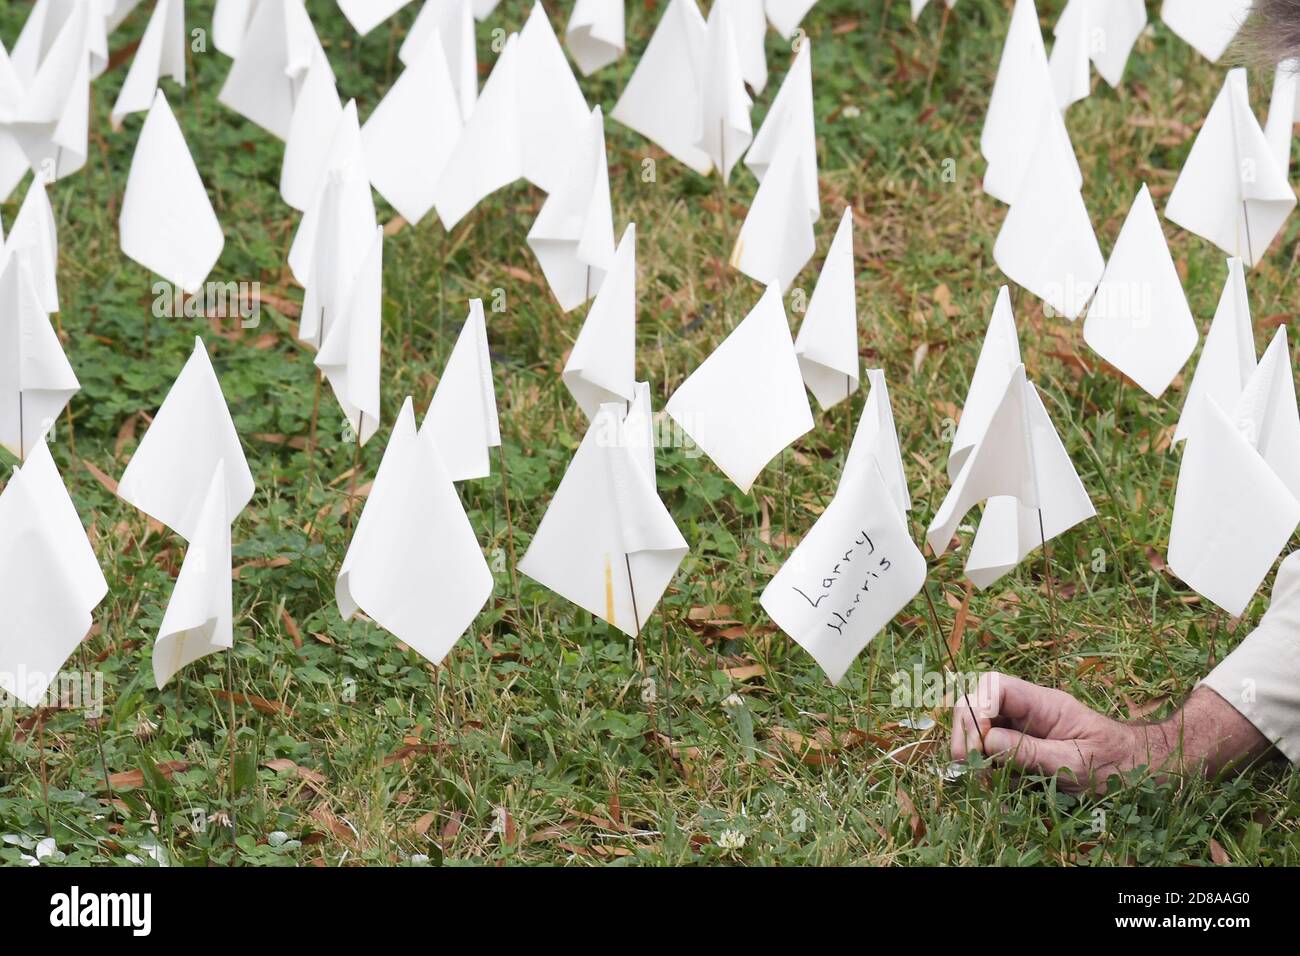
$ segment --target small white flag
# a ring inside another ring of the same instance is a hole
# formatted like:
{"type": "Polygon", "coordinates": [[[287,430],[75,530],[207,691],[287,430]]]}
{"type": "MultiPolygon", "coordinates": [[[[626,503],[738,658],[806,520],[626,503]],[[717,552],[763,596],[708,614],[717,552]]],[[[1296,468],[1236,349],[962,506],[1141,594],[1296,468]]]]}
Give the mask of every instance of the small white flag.
{"type": "MultiPolygon", "coordinates": [[[[65,0],[36,0],[13,48],[14,67],[25,83],[29,83],[63,41],[64,30],[70,22],[75,22],[80,48],[88,55],[89,79],[96,79],[106,70],[108,58],[107,34],[110,14],[116,19],[116,11],[110,10],[103,0],[80,0],[76,3],[65,0]]],[[[119,5],[134,7],[140,0],[116,0],[119,5]]]]}
{"type": "MultiPolygon", "coordinates": [[[[782,37],[788,38],[794,35],[804,17],[817,1],[815,0],[765,0],[765,7],[767,16],[773,27],[782,37]]],[[[956,0],[949,0],[950,4],[956,0]]]]}
{"type": "Polygon", "coordinates": [[[323,58],[315,60],[306,72],[297,96],[286,142],[281,173],[281,197],[295,210],[306,212],[319,192],[322,175],[330,155],[330,147],[343,112],[332,71],[323,58]]]}
{"type": "Polygon", "coordinates": [[[1208,407],[1202,399],[1207,395],[1221,409],[1234,409],[1243,389],[1257,365],[1251,316],[1246,287],[1243,265],[1240,259],[1230,257],[1227,261],[1228,276],[1206,339],[1205,345],[1193,376],[1173,439],[1174,443],[1182,441],[1201,429],[1200,417],[1207,412],[1208,407]]]}
{"type": "Polygon", "coordinates": [[[1249,15],[1253,0],[1216,0],[1208,4],[1201,0],[1164,0],[1160,16],[1169,29],[1211,62],[1217,62],[1226,50],[1249,15]]]}
{"type": "Polygon", "coordinates": [[[231,523],[250,501],[256,488],[221,389],[202,340],[196,338],[195,348],[139,444],[118,484],[118,496],[192,542],[200,526],[200,515],[217,465],[223,466],[227,504],[224,511],[231,523]]]}
{"type": "Polygon", "coordinates": [[[381,362],[383,229],[376,226],[370,249],[355,277],[344,307],[324,331],[324,339],[314,361],[329,382],[356,438],[363,446],[378,428],[380,409],[380,366],[381,362]]]}
{"type": "Polygon", "coordinates": [[[575,144],[583,140],[591,112],[544,8],[538,0],[518,36],[517,115],[523,150],[523,175],[526,180],[549,194],[561,189],[568,179],[575,144]]]}
{"type": "Polygon", "coordinates": [[[745,163],[761,184],[779,151],[787,140],[794,140],[803,160],[804,184],[811,218],[815,223],[820,217],[820,206],[811,66],[811,40],[800,41],[798,53],[745,157],[745,163]]]}
{"type": "Polygon", "coordinates": [[[350,620],[359,610],[434,664],[440,664],[489,599],[493,588],[493,577],[454,486],[429,435],[417,431],[412,401],[408,396],[401,409],[342,566],[336,585],[336,599],[343,619],[350,620]]]}
{"type": "Polygon", "coordinates": [[[1055,41],[1049,63],[1059,106],[1063,109],[1087,97],[1091,91],[1091,65],[1095,65],[1098,72],[1111,87],[1119,87],[1132,49],[1148,23],[1145,0],[1069,0],[1054,28],[1055,41]]]}
{"type": "Polygon", "coordinates": [[[817,399],[822,409],[828,409],[851,396],[858,389],[860,378],[852,209],[846,208],[834,238],[795,341],[795,346],[804,382],[817,399]]]}
{"type": "Polygon", "coordinates": [[[566,40],[571,54],[584,76],[589,76],[619,59],[625,51],[625,21],[624,0],[576,0],[566,31],[566,40]]]}
{"type": "Polygon", "coordinates": [[[452,481],[458,481],[487,477],[490,473],[489,449],[501,446],[501,440],[482,300],[471,299],[469,313],[447,362],[421,427],[421,433],[429,432],[452,481]]]}
{"type": "Polygon", "coordinates": [[[562,380],[589,419],[594,418],[602,404],[633,400],[635,387],[637,289],[636,284],[636,224],[629,224],[621,240],[612,266],[583,325],[565,366],[562,380]]]}
{"type": "Polygon", "coordinates": [[[473,0],[474,8],[474,16],[480,22],[486,20],[499,4],[500,0],[473,0]]]}
{"type": "Polygon", "coordinates": [[[185,666],[211,654],[233,648],[233,605],[231,535],[233,516],[228,513],[227,467],[219,460],[213,468],[206,492],[198,502],[199,508],[182,566],[168,603],[153,651],[152,660],[156,684],[160,690],[185,666]]]}
{"type": "Polygon", "coordinates": [[[418,224],[434,205],[439,180],[462,130],[461,110],[439,34],[435,31],[419,54],[415,56],[372,113],[362,129],[367,172],[375,188],[409,224],[418,224]]]}
{"type": "Polygon", "coordinates": [[[766,86],[768,77],[765,47],[765,38],[768,26],[763,5],[752,0],[720,0],[728,6],[728,13],[739,59],[741,74],[746,84],[757,94],[762,92],[766,86]]]}
{"type": "Polygon", "coordinates": [[[407,5],[412,0],[338,0],[339,8],[360,36],[364,37],[375,28],[407,5]]]}
{"type": "Polygon", "coordinates": [[[214,46],[222,53],[233,59],[238,56],[245,36],[250,26],[258,0],[217,0],[213,16],[212,38],[214,46]]]}
{"type": "Polygon", "coordinates": [[[855,658],[920,591],[926,579],[926,560],[909,536],[904,515],[899,511],[873,458],[869,456],[853,481],[842,481],[835,497],[762,593],[761,604],[773,621],[815,659],[832,683],[838,685],[855,658]]]}
{"type": "Polygon", "coordinates": [[[1196,432],[1188,437],[1178,479],[1168,551],[1169,569],[1193,589],[1235,617],[1242,614],[1300,521],[1300,501],[1209,395],[1201,397],[1206,406],[1196,432]]]}
{"type": "Polygon", "coordinates": [[[186,33],[184,0],[159,0],[138,46],[129,71],[111,113],[110,120],[112,127],[118,130],[127,114],[149,110],[154,102],[161,76],[168,76],[183,87],[186,79],[186,33]]]}
{"type": "Polygon", "coordinates": [[[478,78],[474,23],[471,0],[426,0],[398,52],[399,61],[409,67],[423,52],[430,38],[436,34],[442,44],[446,61],[460,108],[462,123],[470,118],[478,97],[478,78]]]}
{"type": "Polygon", "coordinates": [[[537,257],[547,281],[561,308],[567,312],[586,302],[599,291],[615,256],[614,236],[602,112],[598,106],[591,113],[582,141],[574,151],[566,184],[548,196],[527,236],[527,243],[537,257]]]}
{"type": "Polygon", "coordinates": [[[728,3],[718,2],[712,6],[707,20],[703,58],[699,75],[701,95],[695,142],[701,147],[721,173],[724,183],[729,181],[731,171],[747,150],[753,138],[751,119],[752,101],[746,89],[736,39],[734,16],[728,3]]]}
{"type": "Polygon", "coordinates": [[[1300,411],[1297,406],[1286,326],[1282,324],[1243,388],[1234,411],[1237,427],[1292,494],[1300,501],[1300,411]]]}
{"type": "Polygon", "coordinates": [[[841,489],[847,483],[869,481],[866,471],[876,467],[901,515],[912,509],[912,502],[908,486],[884,371],[879,369],[868,369],[867,374],[870,390],[845,462],[840,482],[841,489]]]}
{"type": "Polygon", "coordinates": [[[1166,206],[1166,218],[1213,243],[1229,255],[1241,258],[1252,269],[1262,259],[1296,204],[1296,196],[1251,109],[1245,69],[1230,69],[1223,87],[1199,131],[1166,206]]]}
{"type": "Polygon", "coordinates": [[[1278,169],[1289,178],[1291,158],[1291,147],[1294,134],[1293,129],[1300,103],[1297,97],[1297,72],[1300,68],[1300,60],[1290,59],[1278,64],[1275,72],[1269,108],[1264,129],[1265,136],[1274,154],[1278,169]]]}
{"type": "Polygon", "coordinates": [[[159,91],[140,133],[130,169],[120,215],[120,244],[124,255],[192,295],[199,291],[216,264],[224,246],[224,235],[182,132],[163,93],[159,91]]]}
{"type": "Polygon", "coordinates": [[[760,472],[781,451],[812,428],[814,424],[780,295],[776,287],[770,285],[752,311],[675,392],[665,407],[667,412],[742,492],[747,493],[760,472]]]}
{"type": "Polygon", "coordinates": [[[61,668],[91,629],[93,609],[107,596],[107,584],[78,515],[44,441],[40,441],[25,464],[14,472],[0,497],[0,596],[6,610],[6,625],[0,632],[0,688],[30,707],[38,707],[61,668]]]}
{"type": "Polygon", "coordinates": [[[26,253],[35,290],[45,312],[52,313],[60,311],[57,280],[58,254],[57,225],[43,179],[34,175],[7,240],[0,234],[3,248],[0,252],[0,269],[16,253],[26,253]]]}
{"type": "Polygon", "coordinates": [[[796,141],[787,140],[761,183],[739,232],[729,264],[755,280],[766,283],[774,282],[783,291],[790,289],[794,280],[816,251],[816,240],[811,216],[808,211],[804,186],[803,157],[796,141]]]}
{"type": "Polygon", "coordinates": [[[1003,285],[999,291],[952,443],[947,465],[948,476],[955,479],[973,449],[977,446],[1005,395],[1008,382],[1022,363],[1017,331],[1008,288],[1003,285]]]}
{"type": "Polygon", "coordinates": [[[699,122],[703,106],[703,93],[699,78],[706,56],[707,26],[695,0],[669,0],[668,5],[610,117],[647,138],[689,168],[706,176],[714,166],[708,152],[699,144],[699,122]]]}
{"type": "Polygon", "coordinates": [[[1125,220],[1086,317],[1082,337],[1095,352],[1157,399],[1163,394],[1194,352],[1199,335],[1148,189],[1143,184],[1125,220]]]}
{"type": "Polygon", "coordinates": [[[592,422],[551,501],[527,551],[519,563],[519,571],[631,637],[636,635],[653,613],[689,548],[656,491],[648,386],[641,385],[630,412],[621,404],[604,404],[592,422]]]}
{"type": "Polygon", "coordinates": [[[0,274],[0,444],[22,460],[44,441],[44,437],[80,386],[38,296],[28,264],[29,254],[21,250],[7,257],[0,274]]]}

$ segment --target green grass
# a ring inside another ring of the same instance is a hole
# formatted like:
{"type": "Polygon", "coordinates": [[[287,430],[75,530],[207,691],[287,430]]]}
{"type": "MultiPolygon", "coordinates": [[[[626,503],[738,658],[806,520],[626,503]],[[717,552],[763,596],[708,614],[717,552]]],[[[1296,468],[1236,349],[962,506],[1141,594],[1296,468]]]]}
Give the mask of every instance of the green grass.
{"type": "MultiPolygon", "coordinates": [[[[141,115],[113,134],[106,116],[126,71],[122,65],[94,85],[91,157],[86,169],[51,189],[60,228],[61,331],[83,386],[53,448],[111,585],[86,648],[104,676],[108,710],[100,723],[110,773],[141,772],[109,816],[93,725],[76,711],[49,712],[43,738],[58,862],[119,864],[160,854],[174,864],[399,864],[423,854],[435,863],[1202,864],[1214,840],[1236,863],[1300,863],[1297,777],[1276,763],[1223,783],[1132,781],[1103,798],[1073,798],[1034,778],[944,779],[947,713],[893,705],[891,674],[944,667],[920,598],[867,651],[835,690],[804,652],[772,628],[756,601],[761,588],[833,493],[844,448],[845,408],[833,410],[743,497],[707,461],[670,449],[659,456],[659,489],[692,549],[647,631],[645,671],[631,642],[525,578],[516,603],[505,569],[509,533],[497,477],[461,487],[472,521],[497,570],[498,593],[440,669],[369,623],[340,621],[332,587],[347,544],[346,491],[353,455],[331,395],[322,397],[322,445],[313,461],[303,451],[314,395],[313,356],[294,342],[295,318],[264,305],[261,326],[150,318],[153,277],[120,255],[115,224],[141,115]],[[198,334],[207,340],[257,482],[258,494],[234,527],[237,692],[262,704],[237,706],[237,848],[221,815],[228,810],[226,656],[203,660],[163,693],[153,689],[149,655],[184,547],[113,496],[81,462],[118,477],[198,334]]],[[[856,209],[862,360],[887,371],[920,531],[943,496],[948,443],[1001,278],[990,253],[1005,208],[981,193],[978,138],[1011,4],[996,0],[961,0],[940,43],[937,6],[913,26],[904,1],[821,0],[805,25],[813,42],[823,200],[818,249],[824,254],[845,203],[856,209]]],[[[1165,554],[1178,461],[1167,445],[1185,390],[1155,402],[1104,367],[1070,325],[1015,295],[1024,356],[1100,514],[1051,546],[1062,633],[1055,633],[1037,558],[970,602],[959,667],[994,668],[1068,689],[1105,713],[1166,712],[1260,617],[1263,597],[1232,627],[1148,557],[1165,554]]],[[[559,313],[523,240],[542,197],[522,184],[491,197],[449,236],[433,219],[390,236],[385,247],[384,427],[360,458],[372,477],[398,406],[409,393],[423,411],[472,296],[504,295],[508,310],[488,316],[510,482],[515,551],[521,555],[586,425],[558,375],[583,315],[559,313]]],[[[725,267],[729,244],[756,185],[742,170],[722,205],[717,180],[698,177],[615,123],[606,124],[616,225],[639,223],[639,366],[660,404],[759,298],[759,286],[725,267]],[[640,177],[645,156],[658,156],[656,183],[640,177]]],[[[1162,205],[1223,76],[1157,23],[1138,45],[1122,90],[1101,87],[1066,118],[1085,172],[1085,198],[1106,251],[1143,180],[1162,205]]],[[[215,102],[229,61],[214,51],[193,55],[197,79],[185,93],[166,85],[228,237],[214,280],[253,281],[283,299],[301,299],[284,263],[297,219],[278,198],[281,145],[215,102]]],[[[46,834],[35,721],[22,709],[0,714],[0,861],[13,864],[46,834]]],[[[415,5],[359,43],[331,1],[310,3],[345,96],[355,95],[364,119],[396,73],[395,51],[415,5]]],[[[1260,345],[1290,313],[1297,217],[1249,283],[1260,345]]],[[[1172,225],[1166,230],[1203,332],[1220,293],[1223,255],[1172,225]]],[[[658,17],[630,2],[628,56],[582,86],[608,112],[658,17]]],[[[962,550],[931,563],[929,584],[947,632],[965,593],[962,550]]],[[[508,0],[478,31],[481,61],[490,62],[491,30],[521,26],[529,4],[508,0]]],[[[754,108],[759,121],[791,59],[790,47],[769,34],[770,87],[754,108]]],[[[11,46],[30,4],[0,7],[0,35],[11,46]]],[[[147,6],[111,38],[117,51],[143,31],[147,6]]],[[[210,1],[188,4],[193,27],[210,25],[210,1]]],[[[1042,0],[1044,24],[1054,23],[1061,0],[1042,0]]],[[[1261,108],[1269,76],[1251,82],[1261,108]]],[[[798,280],[810,291],[820,258],[798,280]]]]}

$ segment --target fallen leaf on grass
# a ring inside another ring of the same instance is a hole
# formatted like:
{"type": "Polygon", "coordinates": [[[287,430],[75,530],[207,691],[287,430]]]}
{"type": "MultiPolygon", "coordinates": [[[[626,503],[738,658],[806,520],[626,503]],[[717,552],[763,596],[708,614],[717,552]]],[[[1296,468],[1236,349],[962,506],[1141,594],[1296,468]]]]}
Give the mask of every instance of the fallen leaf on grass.
{"type": "Polygon", "coordinates": [[[322,804],[310,811],[309,816],[323,827],[328,832],[341,841],[350,845],[355,845],[356,835],[352,829],[326,806],[322,804]]]}
{"type": "Polygon", "coordinates": [[[1224,866],[1231,865],[1232,861],[1226,850],[1223,847],[1216,839],[1211,838],[1209,844],[1211,858],[1216,865],[1224,866]]]}
{"type": "Polygon", "coordinates": [[[900,814],[909,817],[909,827],[911,831],[914,844],[918,843],[926,836],[926,827],[915,806],[913,801],[907,791],[900,784],[895,792],[899,807],[900,814]]]}
{"type": "Polygon", "coordinates": [[[856,727],[837,728],[833,741],[830,728],[819,728],[810,736],[788,728],[777,726],[771,729],[769,736],[783,743],[804,763],[810,765],[821,765],[834,758],[837,754],[858,748],[867,742],[880,743],[880,739],[856,727]]]}
{"type": "Polygon", "coordinates": [[[761,664],[751,664],[742,666],[727,668],[723,669],[723,673],[733,680],[741,682],[766,675],[766,668],[761,664]]]}
{"type": "Polygon", "coordinates": [[[222,700],[229,701],[233,700],[235,704],[243,706],[250,706],[261,713],[274,716],[283,716],[291,719],[294,715],[291,709],[282,703],[254,695],[245,695],[241,693],[231,693],[223,689],[217,689],[213,691],[215,696],[222,700]]]}
{"type": "Polygon", "coordinates": [[[275,772],[292,772],[301,779],[317,787],[323,787],[327,782],[327,778],[318,771],[298,765],[293,761],[286,758],[276,758],[263,763],[262,766],[275,772]]]}
{"type": "MultiPolygon", "coordinates": [[[[144,787],[144,774],[141,768],[109,775],[109,784],[114,791],[120,791],[144,787]]],[[[167,761],[154,765],[154,770],[168,780],[176,773],[186,770],[190,767],[189,761],[167,761]]]]}

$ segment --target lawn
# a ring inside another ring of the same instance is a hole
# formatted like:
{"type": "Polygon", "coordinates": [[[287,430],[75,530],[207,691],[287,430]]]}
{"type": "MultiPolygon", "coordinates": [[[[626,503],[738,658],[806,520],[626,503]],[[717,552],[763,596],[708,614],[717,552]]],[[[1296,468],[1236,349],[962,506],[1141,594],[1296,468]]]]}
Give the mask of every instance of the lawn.
{"type": "MultiPolygon", "coordinates": [[[[929,589],[944,630],[937,634],[919,597],[870,645],[838,689],[764,616],[757,595],[833,494],[852,422],[841,404],[767,469],[747,497],[692,448],[661,449],[659,491],[692,549],[638,645],[524,577],[512,584],[511,557],[522,554],[587,425],[559,376],[585,312],[561,313],[523,240],[544,197],[523,183],[492,196],[448,235],[433,215],[416,227],[389,220],[385,245],[383,425],[357,459],[329,390],[320,399],[319,448],[306,445],[317,387],[311,352],[294,340],[301,293],[285,265],[297,218],[278,196],[282,145],[216,102],[229,61],[212,47],[193,54],[188,89],[164,82],[227,236],[214,280],[261,283],[261,320],[153,317],[155,277],[120,254],[116,221],[142,113],[113,133],[107,117],[150,8],[145,4],[110,39],[115,67],[93,85],[91,157],[85,169],[50,188],[60,234],[61,337],[82,384],[52,448],[111,585],[84,653],[106,696],[100,720],[75,710],[0,709],[0,863],[17,864],[47,832],[41,766],[45,767],[57,863],[303,865],[442,863],[597,864],[1300,864],[1300,779],[1276,762],[1225,782],[1133,778],[1103,797],[1072,798],[1039,778],[947,773],[947,708],[911,685],[946,668],[942,641],[951,637],[962,672],[992,668],[1064,688],[1113,717],[1165,715],[1252,627],[1266,607],[1267,587],[1238,622],[1219,615],[1163,568],[1179,457],[1169,443],[1193,365],[1159,402],[1124,381],[1083,345],[1080,325],[1045,316],[1038,300],[1012,289],[1025,360],[1099,513],[1051,545],[1051,589],[1038,554],[983,594],[963,579],[964,548],[930,563],[929,589]],[[361,502],[403,398],[426,407],[472,296],[485,299],[508,477],[508,511],[499,469],[460,491],[497,578],[496,595],[441,668],[368,622],[340,620],[333,587],[361,502]],[[236,651],[202,660],[161,693],[154,687],[149,655],[184,548],[111,491],[198,335],[207,342],[257,482],[257,494],[234,528],[236,651]],[[107,804],[98,738],[117,802],[107,804]],[[231,666],[236,696],[222,695],[231,666]]],[[[805,300],[845,205],[854,208],[862,363],[886,370],[920,534],[947,490],[947,450],[999,285],[991,249],[1006,208],[981,192],[978,141],[1011,4],[1002,0],[961,0],[941,34],[939,3],[913,24],[904,0],[821,0],[803,25],[812,41],[823,209],[816,256],[786,304],[805,300]]],[[[761,287],[727,267],[730,246],[757,184],[741,166],[728,189],[691,172],[624,127],[606,122],[615,227],[639,224],[638,375],[651,382],[657,408],[759,299],[761,287]]],[[[1161,209],[1224,74],[1155,21],[1137,47],[1120,90],[1101,85],[1066,117],[1085,176],[1084,196],[1106,253],[1143,181],[1161,209]]],[[[417,4],[360,41],[331,0],[308,3],[345,96],[367,116],[400,69],[395,53],[417,4]]],[[[1300,218],[1294,217],[1248,285],[1260,347],[1290,315],[1300,218]]],[[[1203,334],[1222,290],[1224,257],[1204,241],[1166,223],[1166,233],[1203,334]]],[[[581,85],[608,114],[666,4],[630,0],[627,56],[581,85]]],[[[508,0],[477,30],[481,68],[493,62],[493,31],[521,27],[530,3],[508,0]]],[[[770,86],[754,103],[756,128],[792,58],[790,44],[769,33],[770,86]]],[[[31,3],[0,6],[0,37],[11,48],[31,3]]],[[[191,29],[210,26],[212,0],[187,3],[191,29]]],[[[1272,76],[1252,70],[1252,99],[1262,110],[1272,76]]],[[[571,4],[546,3],[560,31],[571,4]]],[[[1064,2],[1040,0],[1045,28],[1064,2]]],[[[4,204],[9,224],[25,188],[4,204]]]]}

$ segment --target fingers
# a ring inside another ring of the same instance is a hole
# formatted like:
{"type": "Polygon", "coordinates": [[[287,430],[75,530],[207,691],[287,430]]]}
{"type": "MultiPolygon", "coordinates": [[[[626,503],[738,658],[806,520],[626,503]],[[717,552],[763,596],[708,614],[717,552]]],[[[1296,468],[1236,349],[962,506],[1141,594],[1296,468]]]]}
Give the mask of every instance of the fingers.
{"type": "Polygon", "coordinates": [[[985,735],[986,752],[994,762],[1000,765],[1011,764],[1020,770],[1045,776],[1053,776],[1065,771],[1063,778],[1068,780],[1072,773],[1076,779],[1081,779],[1088,771],[1076,742],[1044,739],[1028,735],[1010,728],[993,727],[985,735]]]}
{"type": "Polygon", "coordinates": [[[990,691],[996,695],[998,716],[1002,717],[1008,726],[1039,738],[1050,738],[1058,736],[1056,732],[1066,715],[1081,707],[1074,698],[1062,691],[1039,686],[1017,678],[1002,674],[993,674],[997,686],[990,691]]]}
{"type": "Polygon", "coordinates": [[[954,710],[951,752],[954,761],[964,761],[970,751],[982,752],[982,741],[999,715],[999,704],[997,689],[1005,675],[989,672],[980,675],[976,691],[972,694],[961,694],[953,702],[954,710]]]}

